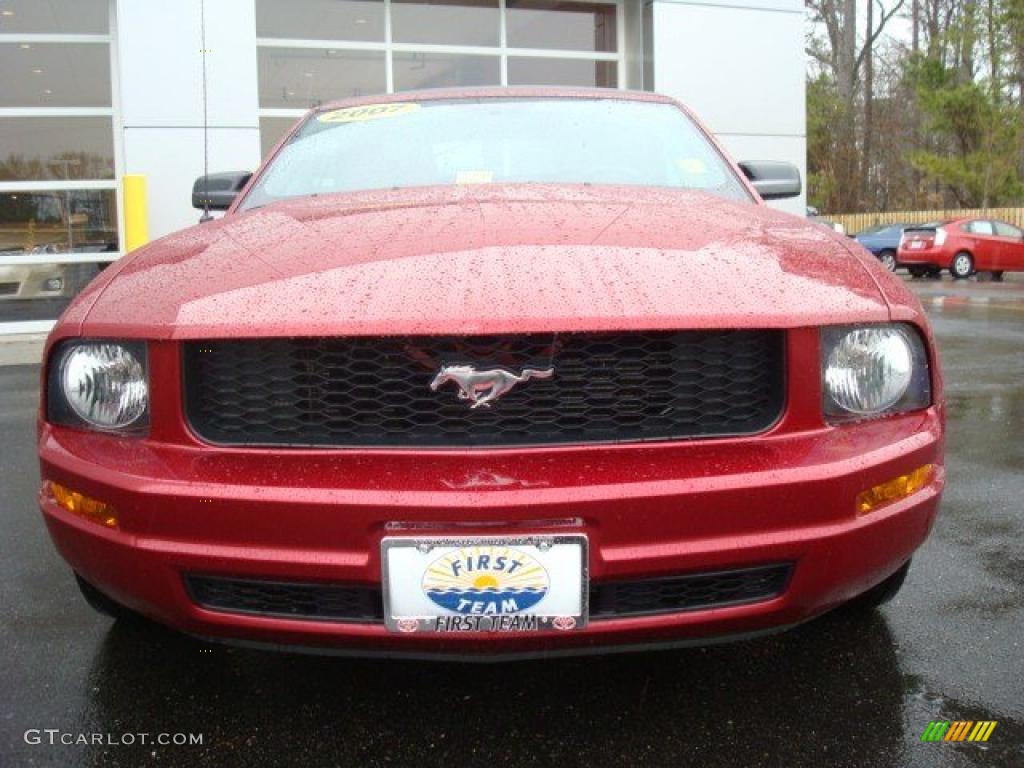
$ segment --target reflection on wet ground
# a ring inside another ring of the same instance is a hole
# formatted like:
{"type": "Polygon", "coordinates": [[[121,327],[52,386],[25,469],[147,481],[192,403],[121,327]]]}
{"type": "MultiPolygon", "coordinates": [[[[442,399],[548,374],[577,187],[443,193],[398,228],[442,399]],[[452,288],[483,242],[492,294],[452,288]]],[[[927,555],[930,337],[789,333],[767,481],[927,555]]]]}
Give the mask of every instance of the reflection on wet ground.
{"type": "Polygon", "coordinates": [[[53,553],[34,507],[35,469],[32,431],[37,371],[34,367],[0,369],[0,498],[7,525],[0,562],[0,590],[5,608],[0,637],[7,654],[0,678],[0,765],[314,765],[445,764],[472,765],[676,765],[694,762],[706,766],[1011,766],[1024,764],[1024,510],[1024,315],[991,306],[930,306],[943,357],[949,402],[948,490],[934,534],[917,557],[904,591],[882,612],[866,617],[839,612],[776,637],[701,649],[488,666],[372,661],[272,654],[210,646],[150,625],[111,626],[84,607],[65,567],[53,553]],[[55,746],[25,744],[23,733],[31,728],[93,733],[202,732],[203,746],[55,746]],[[997,720],[988,744],[922,744],[919,737],[930,720],[997,720]]]}

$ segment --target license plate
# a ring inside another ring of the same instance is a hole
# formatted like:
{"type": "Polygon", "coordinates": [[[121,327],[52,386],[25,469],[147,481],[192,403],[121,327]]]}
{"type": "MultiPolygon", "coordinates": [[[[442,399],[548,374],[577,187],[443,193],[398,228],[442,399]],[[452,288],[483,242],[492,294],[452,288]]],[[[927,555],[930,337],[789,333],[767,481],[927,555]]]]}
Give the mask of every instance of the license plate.
{"type": "Polygon", "coordinates": [[[462,632],[517,633],[547,630],[576,631],[586,627],[588,602],[587,539],[582,535],[534,536],[516,537],[386,537],[381,544],[382,577],[385,624],[389,631],[404,633],[441,633],[462,632]]]}
{"type": "Polygon", "coordinates": [[[924,241],[911,241],[909,244],[910,249],[920,249],[924,247],[924,241]]]}

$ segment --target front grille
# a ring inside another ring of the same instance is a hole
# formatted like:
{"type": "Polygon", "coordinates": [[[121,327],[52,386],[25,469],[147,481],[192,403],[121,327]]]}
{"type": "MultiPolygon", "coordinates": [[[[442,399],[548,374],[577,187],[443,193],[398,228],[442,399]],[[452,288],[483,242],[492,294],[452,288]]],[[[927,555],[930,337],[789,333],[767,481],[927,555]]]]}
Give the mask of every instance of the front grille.
{"type": "Polygon", "coordinates": [[[286,582],[264,580],[212,577],[192,575],[186,578],[186,585],[193,601],[205,608],[227,612],[320,620],[357,621],[367,623],[382,622],[382,597],[379,589],[361,586],[286,582]]]}
{"type": "Polygon", "coordinates": [[[789,563],[757,567],[645,580],[595,583],[591,586],[590,601],[590,616],[595,619],[673,613],[752,602],[770,599],[782,593],[788,584],[792,567],[789,563]]]}
{"type": "MultiPolygon", "coordinates": [[[[789,563],[657,579],[592,583],[590,589],[590,617],[595,620],[679,612],[747,603],[770,599],[782,593],[788,584],[793,565],[789,563]]],[[[185,578],[187,588],[194,602],[205,608],[217,611],[310,620],[383,623],[382,593],[378,587],[290,582],[190,575],[185,578]]]]}
{"type": "Polygon", "coordinates": [[[8,296],[17,294],[19,289],[19,283],[15,282],[9,282],[5,283],[0,283],[0,296],[8,296]]]}
{"type": "Polygon", "coordinates": [[[750,434],[765,430],[777,420],[783,408],[783,332],[758,330],[514,335],[478,337],[404,337],[231,340],[186,343],[184,350],[185,406],[190,425],[201,439],[217,444],[283,446],[393,446],[398,447],[493,446],[628,441],[750,434]],[[517,385],[489,407],[470,408],[453,381],[432,392],[430,383],[442,365],[472,365],[478,370],[502,368],[517,374],[526,368],[555,368],[552,378],[534,378],[517,385]]]}

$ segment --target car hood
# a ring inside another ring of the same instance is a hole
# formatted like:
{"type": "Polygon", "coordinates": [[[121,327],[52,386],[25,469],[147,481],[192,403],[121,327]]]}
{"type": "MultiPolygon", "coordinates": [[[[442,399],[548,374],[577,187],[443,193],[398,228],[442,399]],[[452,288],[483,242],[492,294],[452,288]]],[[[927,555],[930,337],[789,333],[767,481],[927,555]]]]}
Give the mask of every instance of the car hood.
{"type": "Polygon", "coordinates": [[[176,338],[314,335],[436,334],[682,328],[786,327],[889,319],[889,309],[870,267],[828,230],[763,206],[725,201],[702,193],[638,188],[528,185],[431,188],[315,197],[278,203],[182,231],[132,253],[115,276],[82,299],[92,306],[76,308],[84,334],[176,338]]]}

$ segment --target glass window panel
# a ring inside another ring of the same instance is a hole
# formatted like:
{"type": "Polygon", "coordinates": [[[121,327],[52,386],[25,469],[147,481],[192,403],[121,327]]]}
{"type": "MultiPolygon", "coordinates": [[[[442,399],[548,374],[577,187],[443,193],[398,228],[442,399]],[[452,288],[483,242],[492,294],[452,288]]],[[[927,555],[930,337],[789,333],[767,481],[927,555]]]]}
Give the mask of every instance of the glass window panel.
{"type": "Polygon", "coordinates": [[[499,42],[500,14],[497,0],[392,0],[391,4],[393,41],[399,43],[415,43],[484,46],[497,46],[499,42]]]}
{"type": "Polygon", "coordinates": [[[993,224],[996,235],[1003,237],[1008,237],[1018,239],[1020,239],[1022,235],[1022,231],[1016,227],[1001,221],[994,221],[993,224]]]}
{"type": "Polygon", "coordinates": [[[0,51],[0,107],[111,107],[110,53],[108,44],[30,43],[1,43],[0,51]]]}
{"type": "Polygon", "coordinates": [[[394,86],[396,91],[442,87],[500,85],[500,62],[498,56],[462,55],[423,53],[397,53],[393,54],[393,66],[394,86]]]}
{"type": "Polygon", "coordinates": [[[383,0],[257,0],[255,5],[257,37],[278,38],[383,42],[385,38],[385,17],[383,0]]]}
{"type": "Polygon", "coordinates": [[[259,122],[260,126],[261,156],[265,159],[277,143],[284,135],[298,120],[298,118],[274,118],[262,117],[259,122]]]}
{"type": "Polygon", "coordinates": [[[4,263],[4,256],[30,254],[105,253],[118,251],[118,240],[115,190],[97,190],[25,191],[0,193],[0,264],[4,263]]]}
{"type": "Polygon", "coordinates": [[[71,34],[106,34],[109,30],[109,0],[0,0],[0,33],[48,33],[71,34]]]}
{"type": "Polygon", "coordinates": [[[114,164],[112,120],[108,117],[8,117],[0,120],[0,181],[87,179],[114,179],[114,164]]]}
{"type": "Polygon", "coordinates": [[[616,62],[532,57],[510,57],[508,64],[508,81],[510,85],[553,85],[614,88],[618,86],[616,62]]]}
{"type": "Polygon", "coordinates": [[[109,261],[71,264],[57,264],[51,263],[24,265],[5,264],[0,254],[0,322],[32,321],[56,319],[79,292],[110,263],[109,261]]]}
{"type": "Polygon", "coordinates": [[[616,6],[612,4],[573,2],[554,0],[507,0],[507,45],[513,47],[609,52],[617,51],[617,35],[616,6]]]}
{"type": "Polygon", "coordinates": [[[361,51],[325,49],[277,48],[266,47],[258,49],[259,105],[265,108],[309,108],[337,99],[381,93],[386,90],[386,76],[385,53],[378,51],[361,51]]]}

